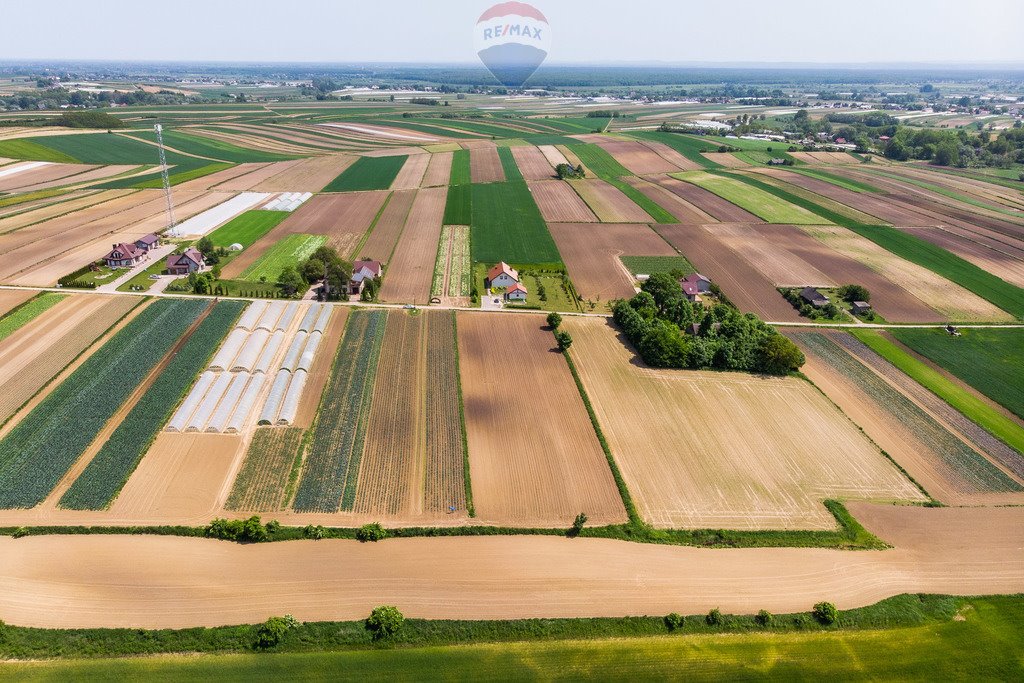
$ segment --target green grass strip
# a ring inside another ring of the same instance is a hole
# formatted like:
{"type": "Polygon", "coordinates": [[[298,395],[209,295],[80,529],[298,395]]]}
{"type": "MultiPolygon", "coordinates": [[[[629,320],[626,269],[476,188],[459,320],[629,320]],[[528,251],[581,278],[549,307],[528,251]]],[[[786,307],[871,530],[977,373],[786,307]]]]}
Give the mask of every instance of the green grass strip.
{"type": "Polygon", "coordinates": [[[214,246],[226,248],[236,243],[240,244],[244,247],[248,247],[269,232],[292,213],[285,211],[274,211],[257,209],[244,212],[210,233],[208,237],[214,246]]]}
{"type": "Polygon", "coordinates": [[[466,427],[464,399],[461,382],[461,368],[458,344],[457,319],[457,314],[453,310],[451,314],[453,331],[453,342],[455,370],[457,380],[459,407],[459,416],[463,458],[463,473],[468,517],[475,517],[475,509],[473,501],[468,442],[466,427]]]}
{"type": "Polygon", "coordinates": [[[7,312],[0,320],[0,342],[62,300],[67,295],[52,293],[42,293],[7,312]]]}
{"type": "Polygon", "coordinates": [[[819,169],[803,166],[805,167],[789,167],[786,170],[826,182],[839,187],[860,193],[870,193],[881,194],[882,190],[862,181],[840,176],[819,169]]]}
{"type": "Polygon", "coordinates": [[[453,156],[450,174],[449,185],[458,185],[469,184],[471,181],[470,156],[469,151],[465,149],[460,149],[453,152],[453,156]]]}
{"type": "Polygon", "coordinates": [[[85,469],[60,499],[58,506],[66,509],[87,510],[100,510],[108,507],[121,490],[165,423],[183,399],[199,374],[203,370],[245,306],[244,302],[222,301],[216,305],[198,325],[150,387],[114,431],[85,469]]]}
{"type": "Polygon", "coordinates": [[[506,180],[522,180],[524,179],[516,163],[511,151],[508,147],[499,147],[498,152],[501,162],[506,180]]]}
{"type": "Polygon", "coordinates": [[[896,343],[877,330],[850,329],[853,335],[896,367],[990,433],[1020,453],[1024,453],[1024,429],[1016,422],[926,364],[915,358],[896,343]]]}
{"type": "Polygon", "coordinates": [[[444,225],[469,225],[472,220],[472,187],[469,183],[449,185],[447,195],[443,221],[444,225]]]}
{"type": "Polygon", "coordinates": [[[606,180],[623,176],[633,176],[631,172],[623,166],[608,152],[596,144],[573,144],[572,150],[591,174],[606,180]]]}
{"type": "Polygon", "coordinates": [[[619,178],[607,178],[606,181],[621,191],[646,212],[659,224],[673,224],[679,222],[677,218],[636,188],[629,184],[619,178]]]}
{"type": "Polygon", "coordinates": [[[0,208],[26,203],[58,196],[70,192],[67,188],[63,187],[55,188],[20,194],[16,194],[11,196],[0,198],[0,208]]]}
{"type": "Polygon", "coordinates": [[[822,208],[791,193],[783,191],[772,185],[758,181],[741,174],[722,171],[692,171],[670,175],[703,188],[770,223],[816,225],[830,222],[822,213],[811,208],[822,208]],[[753,187],[754,191],[743,187],[743,184],[753,187]],[[789,199],[800,199],[800,204],[789,199]]]}

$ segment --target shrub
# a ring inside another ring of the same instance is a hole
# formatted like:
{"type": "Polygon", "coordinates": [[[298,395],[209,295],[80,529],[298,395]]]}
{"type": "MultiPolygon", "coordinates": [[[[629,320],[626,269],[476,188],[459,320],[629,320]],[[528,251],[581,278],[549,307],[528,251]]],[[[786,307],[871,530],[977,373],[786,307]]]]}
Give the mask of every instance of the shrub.
{"type": "Polygon", "coordinates": [[[723,622],[723,616],[718,608],[714,608],[708,612],[705,618],[707,625],[712,626],[720,626],[723,622]]]}
{"type": "Polygon", "coordinates": [[[757,614],[754,619],[759,626],[766,627],[770,626],[774,621],[774,615],[769,611],[762,609],[757,614]]]}
{"type": "Polygon", "coordinates": [[[23,537],[29,534],[28,528],[22,526],[15,529],[12,533],[12,538],[16,538],[15,539],[23,537]]]}
{"type": "Polygon", "coordinates": [[[300,622],[290,615],[286,615],[282,617],[271,617],[265,622],[257,627],[254,648],[259,649],[267,649],[276,646],[283,638],[288,631],[300,625],[300,622]]]}
{"type": "Polygon", "coordinates": [[[245,520],[231,520],[220,518],[214,519],[206,528],[204,533],[206,537],[242,542],[261,542],[267,540],[268,532],[276,531],[280,526],[278,522],[272,520],[264,527],[259,516],[255,515],[245,520]]]}
{"type": "Polygon", "coordinates": [[[362,542],[376,542],[382,540],[387,537],[387,531],[378,523],[365,524],[356,531],[356,539],[362,542]]]}
{"type": "Polygon", "coordinates": [[[679,629],[684,625],[685,619],[683,616],[678,613],[674,612],[664,616],[664,622],[668,631],[673,631],[679,629]]]}
{"type": "Polygon", "coordinates": [[[838,611],[834,604],[830,602],[820,602],[815,604],[811,615],[820,623],[824,625],[833,625],[838,619],[838,611]]]}
{"type": "Polygon", "coordinates": [[[562,318],[560,314],[556,312],[551,312],[553,313],[549,313],[546,320],[548,325],[552,330],[556,330],[559,328],[562,321],[562,318]]]}
{"type": "Polygon", "coordinates": [[[581,511],[575,518],[571,526],[567,535],[571,537],[575,537],[579,535],[588,520],[587,515],[581,511]]]}
{"type": "Polygon", "coordinates": [[[555,337],[559,350],[565,352],[572,344],[572,336],[567,332],[559,330],[555,333],[555,337]]]}
{"type": "Polygon", "coordinates": [[[870,293],[865,286],[854,284],[847,284],[840,287],[837,291],[840,298],[849,302],[860,301],[869,302],[871,297],[870,293]]]}
{"type": "Polygon", "coordinates": [[[793,617],[793,624],[796,629],[803,629],[809,624],[810,620],[807,615],[803,614],[799,614],[793,617]]]}
{"type": "Polygon", "coordinates": [[[315,525],[309,524],[303,530],[303,536],[309,539],[318,540],[324,539],[327,534],[326,528],[321,525],[315,525]]]}
{"type": "Polygon", "coordinates": [[[365,625],[366,629],[370,631],[374,640],[379,640],[389,638],[395,635],[401,627],[404,621],[404,617],[400,611],[394,606],[380,606],[373,609],[370,615],[366,620],[365,625]]]}

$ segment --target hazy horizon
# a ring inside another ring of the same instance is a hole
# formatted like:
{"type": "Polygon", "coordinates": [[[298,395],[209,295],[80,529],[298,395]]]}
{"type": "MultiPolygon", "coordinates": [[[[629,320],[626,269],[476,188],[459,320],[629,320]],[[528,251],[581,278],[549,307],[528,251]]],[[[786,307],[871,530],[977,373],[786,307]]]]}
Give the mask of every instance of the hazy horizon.
{"type": "MultiPolygon", "coordinates": [[[[634,0],[624,12],[622,3],[605,0],[535,0],[530,3],[547,17],[553,41],[546,64],[564,66],[804,66],[1018,66],[1024,63],[1018,28],[1024,24],[1024,2],[998,0],[986,4],[983,15],[951,0],[863,0],[850,8],[834,5],[827,8],[812,0],[779,0],[769,6],[742,0],[725,7],[707,4],[689,6],[657,0],[634,0]]],[[[442,5],[402,2],[366,4],[325,0],[297,0],[286,7],[268,0],[214,3],[182,0],[155,13],[123,0],[108,2],[101,14],[85,3],[53,0],[45,11],[46,33],[60,38],[41,39],[38,31],[9,32],[0,48],[0,61],[67,61],[376,64],[476,65],[472,31],[480,14],[495,3],[489,0],[450,0],[442,5]]],[[[31,26],[40,21],[40,9],[30,4],[10,4],[4,10],[7,26],[31,26]]]]}

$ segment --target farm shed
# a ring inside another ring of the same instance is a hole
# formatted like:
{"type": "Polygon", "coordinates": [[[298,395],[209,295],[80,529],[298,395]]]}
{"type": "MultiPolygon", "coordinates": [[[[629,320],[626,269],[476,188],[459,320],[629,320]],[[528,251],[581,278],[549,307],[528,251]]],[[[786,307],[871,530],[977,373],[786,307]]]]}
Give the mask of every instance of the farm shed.
{"type": "Polygon", "coordinates": [[[821,293],[814,287],[805,287],[800,293],[801,298],[808,303],[815,307],[821,307],[827,305],[830,301],[827,296],[821,293]]]}
{"type": "Polygon", "coordinates": [[[867,313],[871,310],[871,306],[869,303],[862,301],[854,301],[851,306],[852,312],[856,315],[862,315],[867,313]]]}

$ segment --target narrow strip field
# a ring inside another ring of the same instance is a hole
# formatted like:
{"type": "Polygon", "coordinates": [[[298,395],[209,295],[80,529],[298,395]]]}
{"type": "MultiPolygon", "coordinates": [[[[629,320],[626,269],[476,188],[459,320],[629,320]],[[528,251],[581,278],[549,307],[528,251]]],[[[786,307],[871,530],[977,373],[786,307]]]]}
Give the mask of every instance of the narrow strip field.
{"type": "Polygon", "coordinates": [[[265,512],[282,510],[286,505],[285,494],[293,464],[298,456],[306,429],[299,427],[260,427],[254,433],[241,468],[236,478],[225,506],[228,510],[265,512]]]}
{"type": "Polygon", "coordinates": [[[224,301],[217,304],[188,337],[175,351],[167,364],[132,409],[116,427],[97,453],[59,501],[59,506],[71,509],[106,509],[118,494],[148,448],[231,327],[244,306],[241,302],[224,301]]]}
{"type": "Polygon", "coordinates": [[[546,180],[555,177],[555,170],[541,150],[531,144],[509,148],[523,178],[527,180],[546,180]]]}
{"type": "Polygon", "coordinates": [[[372,230],[353,257],[360,258],[374,259],[386,264],[390,262],[393,253],[402,233],[407,219],[417,194],[416,190],[403,190],[393,192],[373,225],[372,230]]]}
{"type": "Polygon", "coordinates": [[[830,223],[830,221],[800,206],[795,205],[757,188],[746,186],[738,180],[730,176],[701,172],[691,172],[674,176],[710,191],[770,223],[819,225],[830,223]]]}
{"type": "Polygon", "coordinates": [[[500,182],[506,180],[501,161],[497,148],[492,143],[484,146],[473,146],[469,151],[470,158],[471,178],[471,183],[485,183],[500,182]]]}
{"type": "Polygon", "coordinates": [[[529,189],[535,200],[544,220],[550,223],[559,222],[579,223],[584,222],[597,222],[598,218],[583,199],[573,189],[569,183],[557,180],[545,180],[528,182],[529,189]]]}
{"type": "Polygon", "coordinates": [[[406,162],[408,157],[404,155],[396,156],[370,157],[361,157],[323,188],[323,192],[344,192],[388,189],[393,183],[406,162]]]}
{"type": "Polygon", "coordinates": [[[122,403],[207,305],[204,301],[182,300],[161,300],[147,307],[55,389],[0,441],[0,507],[32,507],[46,496],[85,450],[122,403]],[[134,359],[130,364],[123,361],[127,358],[134,359]],[[76,429],[68,429],[68,424],[74,424],[76,429]]]}
{"type": "Polygon", "coordinates": [[[924,501],[924,497],[845,416],[814,387],[798,378],[771,378],[740,373],[649,369],[638,364],[610,321],[572,317],[563,323],[574,339],[571,351],[610,447],[643,520],[661,527],[759,529],[832,529],[836,521],[821,502],[830,498],[906,501],[924,501]]]}
{"type": "Polygon", "coordinates": [[[642,209],[620,190],[608,182],[598,179],[585,179],[568,181],[580,196],[589,206],[601,222],[625,223],[630,222],[649,223],[656,222],[649,214],[642,209]]]}
{"type": "Polygon", "coordinates": [[[331,370],[331,376],[324,393],[302,467],[298,491],[293,504],[295,510],[301,512],[332,512],[353,508],[374,383],[387,316],[386,311],[376,310],[368,311],[356,310],[350,314],[344,337],[331,370]]]}
{"type": "Polygon", "coordinates": [[[426,454],[423,502],[425,513],[445,513],[466,510],[469,485],[464,438],[465,429],[461,409],[462,394],[455,328],[455,312],[438,312],[429,314],[427,321],[425,421],[426,454]]]}
{"type": "Polygon", "coordinates": [[[241,214],[212,232],[208,236],[213,245],[217,247],[227,248],[236,243],[241,244],[245,249],[268,233],[291,214],[284,211],[272,211],[252,210],[241,214]]]}
{"type": "Polygon", "coordinates": [[[411,207],[404,227],[385,276],[380,296],[384,301],[426,304],[429,299],[438,245],[442,229],[442,220],[445,208],[446,187],[419,189],[411,207]]]}
{"type": "Polygon", "coordinates": [[[10,290],[6,290],[0,293],[3,298],[0,302],[0,306],[10,304],[15,308],[11,311],[3,313],[0,319],[0,341],[5,339],[24,326],[44,313],[66,297],[65,295],[50,293],[43,293],[32,298],[34,293],[30,291],[19,292],[10,290]]]}
{"type": "Polygon", "coordinates": [[[593,525],[625,521],[625,511],[609,468],[566,363],[554,348],[554,341],[539,315],[461,314],[457,318],[459,351],[474,506],[478,517],[488,523],[518,526],[568,526],[579,512],[585,512],[593,525]],[[509,360],[508,349],[514,349],[518,360],[509,360]]]}
{"type": "Polygon", "coordinates": [[[266,282],[276,282],[282,271],[287,266],[296,266],[310,256],[316,249],[325,244],[327,240],[324,236],[314,235],[290,234],[278,241],[240,275],[240,279],[253,283],[266,282]]]}
{"type": "Polygon", "coordinates": [[[431,291],[431,297],[466,297],[470,295],[471,281],[471,266],[469,248],[469,226],[446,226],[442,228],[441,240],[434,269],[431,291]]]}

